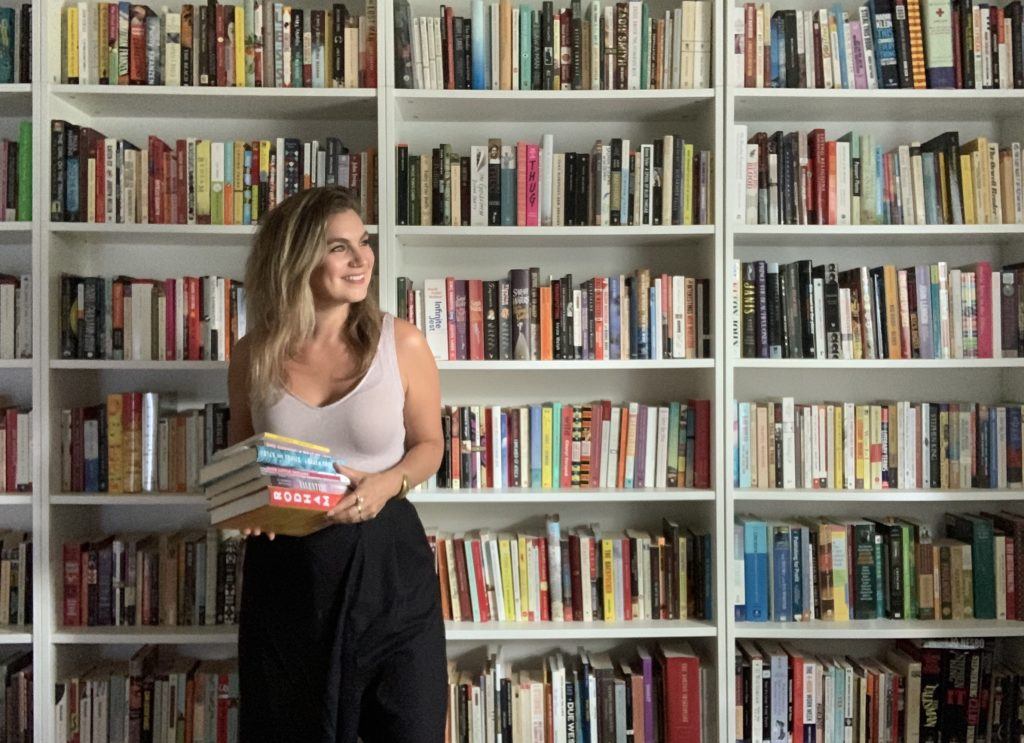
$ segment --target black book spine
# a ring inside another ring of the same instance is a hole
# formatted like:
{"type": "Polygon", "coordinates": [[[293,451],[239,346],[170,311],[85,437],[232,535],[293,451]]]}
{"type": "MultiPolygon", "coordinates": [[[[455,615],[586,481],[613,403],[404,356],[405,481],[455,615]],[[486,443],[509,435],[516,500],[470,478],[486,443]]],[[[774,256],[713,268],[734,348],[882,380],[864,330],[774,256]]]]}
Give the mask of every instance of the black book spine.
{"type": "Polygon", "coordinates": [[[742,324],[742,358],[754,358],[758,356],[757,342],[758,334],[756,324],[757,317],[756,310],[756,273],[755,264],[751,262],[744,262],[742,266],[742,302],[741,306],[742,324]]]}
{"type": "Polygon", "coordinates": [[[398,145],[397,149],[396,220],[397,225],[409,225],[409,206],[410,202],[409,181],[409,154],[407,145],[398,145]]]}
{"type": "Polygon", "coordinates": [[[842,341],[840,325],[839,293],[838,274],[835,263],[828,263],[825,268],[824,293],[824,318],[826,350],[826,357],[830,359],[839,359],[842,355],[842,341]]]}
{"type": "Polygon", "coordinates": [[[803,345],[803,358],[816,358],[815,333],[815,322],[813,292],[812,271],[811,260],[798,261],[800,301],[800,310],[803,345]]]}
{"type": "Polygon", "coordinates": [[[583,18],[580,0],[571,0],[571,47],[572,88],[578,90],[583,88],[583,44],[590,41],[582,39],[582,24],[583,18]]]}
{"type": "Polygon", "coordinates": [[[470,184],[471,161],[469,156],[464,156],[459,159],[461,173],[460,178],[460,214],[462,226],[469,226],[471,221],[470,204],[471,189],[470,184]]]}
{"type": "Polygon", "coordinates": [[[673,197],[671,207],[671,221],[673,225],[682,225],[684,208],[683,201],[683,189],[684,151],[685,143],[681,135],[674,135],[673,140],[673,162],[672,191],[673,197]]]}
{"type": "MultiPolygon", "coordinates": [[[[206,5],[198,5],[196,11],[196,26],[193,39],[198,39],[197,50],[198,76],[197,74],[198,85],[209,85],[209,66],[208,51],[209,47],[208,10],[206,5]]],[[[116,77],[115,71],[111,69],[110,74],[112,79],[116,77]]]]}
{"type": "Polygon", "coordinates": [[[560,288],[561,281],[557,279],[553,279],[550,283],[551,291],[551,310],[552,316],[551,320],[552,332],[552,355],[554,359],[562,359],[562,329],[563,325],[562,318],[563,313],[561,287],[560,288]]]}
{"type": "Polygon", "coordinates": [[[662,181],[664,170],[664,144],[663,139],[659,138],[654,140],[654,158],[652,198],[652,224],[657,225],[662,225],[662,204],[663,194],[662,181]]]}
{"type": "MultiPolygon", "coordinates": [[[[395,2],[395,86],[401,88],[411,87],[411,78],[406,77],[404,68],[402,51],[405,45],[409,43],[409,2],[395,2]]],[[[336,87],[344,82],[344,13],[342,4],[333,4],[331,14],[331,41],[332,45],[331,72],[332,81],[336,87]]]]}
{"type": "Polygon", "coordinates": [[[467,18],[463,23],[463,63],[465,72],[464,89],[472,89],[472,46],[471,23],[467,18]]]}
{"type": "MultiPolygon", "coordinates": [[[[216,0],[208,0],[207,5],[206,22],[206,47],[207,69],[208,76],[207,84],[213,86],[217,86],[217,45],[216,12],[217,4],[216,0]]],[[[286,79],[290,79],[290,70],[285,70],[286,79]]]]}
{"type": "Polygon", "coordinates": [[[498,284],[499,306],[498,314],[499,324],[499,359],[504,360],[512,359],[512,321],[511,288],[510,279],[500,279],[498,284]]]}
{"type": "Polygon", "coordinates": [[[65,121],[53,120],[51,127],[51,221],[60,222],[65,221],[65,198],[66,186],[65,182],[67,133],[65,121]]]}
{"type": "Polygon", "coordinates": [[[588,212],[589,194],[590,153],[583,152],[578,154],[578,159],[576,175],[575,198],[576,203],[575,208],[578,225],[585,226],[591,223],[591,216],[588,212]]]}
{"type": "Polygon", "coordinates": [[[769,358],[782,358],[782,320],[784,316],[782,309],[782,300],[778,264],[770,264],[766,269],[766,294],[769,358]]]}
{"type": "MultiPolygon", "coordinates": [[[[917,0],[894,0],[893,9],[893,29],[897,60],[897,70],[900,88],[914,88],[913,79],[911,57],[907,2],[917,2],[917,0]]],[[[832,53],[838,53],[834,49],[832,53]]]]}
{"type": "Polygon", "coordinates": [[[1024,8],[1019,0],[1015,0],[1006,7],[1005,12],[1011,19],[1012,39],[1007,42],[1011,44],[1012,74],[1013,87],[1019,89],[1024,88],[1024,8]]]}
{"type": "MultiPolygon", "coordinates": [[[[1008,74],[1009,71],[1001,71],[999,63],[1000,56],[998,52],[999,46],[998,40],[1000,28],[1002,22],[1001,18],[997,18],[996,13],[997,8],[993,5],[989,10],[988,16],[989,20],[989,28],[983,29],[983,33],[987,33],[990,35],[991,61],[991,81],[988,88],[998,88],[1000,85],[1000,74],[1008,74]]],[[[1005,41],[1009,43],[1009,38],[1005,41]]]]}
{"type": "Polygon", "coordinates": [[[431,224],[439,226],[443,224],[443,213],[444,181],[442,174],[443,161],[440,148],[432,148],[432,159],[431,163],[432,167],[431,179],[432,197],[431,203],[432,209],[432,217],[431,224]]]}
{"type": "Polygon", "coordinates": [[[497,226],[501,224],[501,146],[499,140],[490,140],[488,148],[488,226],[497,226]]]}
{"type": "MultiPolygon", "coordinates": [[[[448,83],[450,75],[448,53],[447,55],[448,44],[452,42],[448,37],[447,21],[446,16],[446,6],[440,5],[440,37],[441,45],[438,51],[441,57],[442,67],[442,88],[449,89],[448,83]]],[[[496,73],[492,70],[492,75],[496,73]]]]}
{"type": "Polygon", "coordinates": [[[18,52],[19,58],[19,67],[18,80],[22,83],[32,83],[32,28],[31,3],[23,3],[20,9],[21,32],[18,52]]]}
{"type": "Polygon", "coordinates": [[[622,164],[622,140],[618,138],[612,138],[610,148],[610,209],[609,222],[612,227],[621,225],[620,198],[621,192],[620,183],[622,164]]]}
{"type": "Polygon", "coordinates": [[[561,286],[563,315],[563,358],[574,359],[575,355],[574,337],[575,333],[575,323],[580,321],[574,315],[573,292],[573,283],[571,273],[562,278],[561,286]]]}
{"type": "Polygon", "coordinates": [[[484,298],[484,360],[498,360],[500,352],[499,343],[499,336],[498,313],[499,308],[498,297],[498,281],[483,281],[484,298]]]}
{"type": "Polygon", "coordinates": [[[543,90],[553,90],[554,72],[554,51],[553,28],[553,1],[545,0],[542,7],[542,43],[543,47],[542,56],[542,70],[543,90]]]}
{"type": "Polygon", "coordinates": [[[466,72],[464,56],[463,23],[463,18],[456,15],[453,19],[453,37],[452,42],[454,54],[454,71],[455,89],[461,89],[465,87],[467,77],[466,72]]]}
{"type": "Polygon", "coordinates": [[[961,64],[963,88],[968,89],[975,87],[974,47],[973,8],[974,0],[960,0],[961,64]]]}
{"type": "Polygon", "coordinates": [[[756,357],[761,358],[770,358],[769,333],[768,296],[767,281],[767,265],[765,261],[759,260],[754,263],[755,273],[756,329],[755,345],[756,349],[756,357]]]}
{"type": "Polygon", "coordinates": [[[564,159],[565,167],[565,172],[563,182],[563,191],[562,195],[564,207],[564,218],[563,223],[567,226],[575,226],[575,202],[574,193],[576,162],[576,153],[572,152],[567,152],[564,159]]]}
{"type": "Polygon", "coordinates": [[[870,270],[870,276],[873,308],[875,315],[876,352],[878,358],[889,358],[888,347],[888,334],[886,330],[886,315],[884,285],[884,279],[881,267],[870,270]]]}

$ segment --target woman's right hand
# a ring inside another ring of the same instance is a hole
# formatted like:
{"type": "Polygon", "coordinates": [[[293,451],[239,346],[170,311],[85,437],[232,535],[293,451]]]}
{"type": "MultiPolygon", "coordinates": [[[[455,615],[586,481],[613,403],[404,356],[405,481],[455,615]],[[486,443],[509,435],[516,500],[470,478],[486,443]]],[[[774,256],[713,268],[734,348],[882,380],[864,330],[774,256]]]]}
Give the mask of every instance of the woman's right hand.
{"type": "MultiPolygon", "coordinates": [[[[253,527],[251,528],[243,528],[241,531],[242,534],[247,537],[252,536],[259,536],[264,532],[258,527],[253,527]]],[[[274,540],[276,533],[269,531],[265,533],[269,540],[274,540]]]]}

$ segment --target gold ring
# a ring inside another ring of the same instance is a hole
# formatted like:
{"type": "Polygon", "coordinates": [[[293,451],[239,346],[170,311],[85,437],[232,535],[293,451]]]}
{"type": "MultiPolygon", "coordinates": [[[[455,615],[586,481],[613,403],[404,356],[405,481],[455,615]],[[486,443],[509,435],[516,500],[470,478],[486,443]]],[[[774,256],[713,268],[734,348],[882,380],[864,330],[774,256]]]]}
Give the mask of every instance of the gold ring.
{"type": "Polygon", "coordinates": [[[362,506],[363,502],[363,496],[359,495],[358,497],[357,495],[357,502],[360,507],[362,506]]]}

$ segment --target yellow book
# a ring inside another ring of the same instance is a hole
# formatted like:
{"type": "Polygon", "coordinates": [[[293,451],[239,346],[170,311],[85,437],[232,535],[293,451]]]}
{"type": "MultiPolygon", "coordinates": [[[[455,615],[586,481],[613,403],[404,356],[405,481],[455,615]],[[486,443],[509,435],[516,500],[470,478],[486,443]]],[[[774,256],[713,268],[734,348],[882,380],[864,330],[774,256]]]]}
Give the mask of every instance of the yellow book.
{"type": "Polygon", "coordinates": [[[121,393],[107,395],[106,407],[107,423],[108,493],[124,493],[123,452],[123,409],[121,393]]]}
{"type": "Polygon", "coordinates": [[[210,188],[211,166],[211,141],[204,139],[196,142],[196,162],[195,183],[196,205],[196,223],[201,224],[211,224],[211,193],[210,188]]]}
{"type": "Polygon", "coordinates": [[[107,26],[108,22],[109,2],[99,2],[97,5],[97,28],[95,29],[98,33],[98,42],[96,51],[97,55],[97,82],[108,79],[109,71],[109,57],[106,51],[107,26]]]}
{"type": "Polygon", "coordinates": [[[968,190],[963,167],[961,174],[964,194],[965,210],[967,201],[973,201],[976,224],[982,224],[991,223],[993,214],[989,173],[990,171],[988,141],[986,137],[979,137],[960,145],[961,159],[966,154],[971,160],[971,165],[969,169],[971,177],[971,191],[968,190]]]}
{"type": "Polygon", "coordinates": [[[683,160],[683,165],[684,169],[683,180],[683,225],[692,225],[694,220],[693,201],[694,170],[693,163],[694,148],[690,142],[684,145],[683,160]]]}
{"type": "Polygon", "coordinates": [[[542,489],[550,489],[552,486],[552,458],[553,454],[552,443],[553,427],[552,417],[553,413],[552,408],[548,405],[543,405],[541,413],[542,417],[541,440],[541,461],[542,465],[541,482],[542,489]]]}
{"type": "Polygon", "coordinates": [[[68,82],[77,84],[80,73],[79,66],[79,9],[75,4],[65,9],[65,39],[66,43],[65,52],[65,69],[68,82]]]}
{"type": "Polygon", "coordinates": [[[528,567],[528,542],[525,534],[519,533],[517,539],[519,575],[520,615],[522,621],[529,621],[532,608],[530,585],[530,577],[528,567]]]}
{"type": "Polygon", "coordinates": [[[243,224],[244,183],[244,160],[245,154],[244,143],[236,140],[233,144],[233,220],[234,224],[243,224]]]}
{"type": "Polygon", "coordinates": [[[245,32],[244,11],[242,6],[239,5],[234,7],[234,68],[235,78],[234,85],[240,87],[244,87],[246,83],[245,76],[245,32]]]}
{"type": "Polygon", "coordinates": [[[831,536],[830,540],[832,555],[832,579],[834,610],[833,620],[838,621],[849,621],[850,617],[847,590],[850,574],[850,567],[848,563],[848,535],[846,527],[842,524],[834,523],[829,525],[831,536]]]}
{"type": "Polygon", "coordinates": [[[976,197],[975,190],[973,183],[972,162],[972,157],[968,154],[960,154],[961,168],[961,173],[964,195],[963,203],[964,207],[964,220],[965,224],[977,224],[977,217],[975,207],[975,201],[976,197]]]}
{"type": "Polygon", "coordinates": [[[269,140],[258,140],[258,150],[254,153],[254,169],[258,169],[259,186],[253,188],[252,207],[252,221],[255,225],[262,215],[260,208],[262,201],[259,195],[265,192],[269,193],[269,176],[271,144],[269,140]]]}
{"type": "Polygon", "coordinates": [[[600,538],[602,574],[604,621],[611,621],[615,619],[614,584],[613,547],[611,538],[600,538]]]}
{"type": "Polygon", "coordinates": [[[881,409],[879,405],[874,404],[869,406],[870,416],[870,472],[871,480],[870,489],[875,490],[881,489],[881,460],[880,456],[881,440],[881,409]]]}
{"type": "Polygon", "coordinates": [[[870,432],[869,415],[867,405],[857,405],[855,409],[856,423],[855,431],[856,441],[856,483],[858,488],[870,489],[870,432]]]}
{"type": "Polygon", "coordinates": [[[513,578],[511,549],[508,535],[499,535],[498,539],[499,549],[500,571],[505,609],[505,615],[509,621],[519,621],[520,617],[515,610],[515,589],[513,578]]]}

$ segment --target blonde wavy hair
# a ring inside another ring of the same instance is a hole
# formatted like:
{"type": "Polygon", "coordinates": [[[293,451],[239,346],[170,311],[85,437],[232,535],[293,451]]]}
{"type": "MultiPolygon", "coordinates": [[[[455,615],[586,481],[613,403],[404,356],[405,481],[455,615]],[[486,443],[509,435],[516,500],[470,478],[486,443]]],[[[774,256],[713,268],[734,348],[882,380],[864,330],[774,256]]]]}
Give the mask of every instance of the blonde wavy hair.
{"type": "MultiPolygon", "coordinates": [[[[284,363],[296,355],[302,343],[312,337],[315,327],[314,300],[310,283],[311,275],[327,254],[326,223],[331,216],[344,211],[359,213],[358,201],[349,190],[334,185],[309,189],[289,197],[264,216],[247,261],[245,277],[247,334],[250,345],[250,396],[255,405],[270,403],[284,387],[284,363]]],[[[351,305],[343,330],[344,337],[357,363],[352,376],[359,379],[366,372],[376,352],[381,330],[381,320],[374,279],[364,300],[351,305]]]]}

